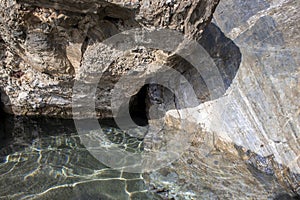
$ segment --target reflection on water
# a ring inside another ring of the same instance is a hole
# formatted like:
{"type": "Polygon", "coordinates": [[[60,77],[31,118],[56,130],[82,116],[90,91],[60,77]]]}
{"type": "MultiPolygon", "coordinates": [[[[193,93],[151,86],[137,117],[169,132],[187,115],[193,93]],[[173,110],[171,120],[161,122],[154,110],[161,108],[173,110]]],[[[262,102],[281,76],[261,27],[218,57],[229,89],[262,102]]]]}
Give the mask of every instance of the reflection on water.
{"type": "MultiPolygon", "coordinates": [[[[25,119],[21,118],[13,120],[12,118],[6,121],[5,133],[1,132],[1,148],[0,155],[2,161],[0,165],[0,198],[7,199],[154,199],[153,195],[147,191],[141,174],[131,174],[110,169],[102,164],[91,155],[80,142],[79,136],[75,134],[76,132],[71,121],[66,120],[62,121],[53,119],[25,119]]],[[[111,133],[112,129],[108,128],[106,130],[111,133]]],[[[110,133],[108,137],[112,137],[110,133]]]]}
{"type": "MultiPolygon", "coordinates": [[[[44,119],[36,119],[11,117],[1,124],[0,135],[1,139],[0,148],[0,199],[111,199],[115,200],[132,199],[240,199],[272,199],[284,192],[273,176],[262,174],[248,167],[243,161],[216,149],[210,149],[210,136],[199,137],[197,141],[193,141],[192,145],[182,158],[167,167],[149,174],[134,174],[113,170],[102,164],[91,155],[82,144],[77,134],[72,120],[44,119]]],[[[128,144],[124,150],[142,151],[142,140],[133,138],[125,134],[106,121],[103,129],[109,139],[118,144],[128,144]]]]}

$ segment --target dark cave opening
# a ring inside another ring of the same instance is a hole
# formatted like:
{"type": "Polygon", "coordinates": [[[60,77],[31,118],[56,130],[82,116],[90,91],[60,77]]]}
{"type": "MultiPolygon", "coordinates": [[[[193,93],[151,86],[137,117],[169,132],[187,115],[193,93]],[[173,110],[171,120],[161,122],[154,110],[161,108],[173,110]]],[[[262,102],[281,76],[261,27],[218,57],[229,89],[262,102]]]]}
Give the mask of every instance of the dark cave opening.
{"type": "Polygon", "coordinates": [[[2,101],[2,95],[0,91],[0,121],[1,125],[4,119],[5,119],[6,113],[4,111],[4,105],[2,101]]]}
{"type": "MultiPolygon", "coordinates": [[[[7,115],[4,111],[4,105],[2,101],[2,96],[3,96],[0,91],[0,141],[2,141],[2,143],[5,143],[7,137],[6,130],[6,123],[7,125],[6,121],[7,115]]],[[[1,149],[1,145],[0,143],[0,147],[1,149]]]]}
{"type": "Polygon", "coordinates": [[[136,125],[141,126],[147,126],[150,119],[153,120],[160,119],[164,117],[167,110],[178,108],[176,106],[178,99],[171,90],[159,84],[152,83],[150,84],[146,84],[140,89],[138,93],[132,96],[129,103],[129,110],[130,116],[136,125]]]}
{"type": "Polygon", "coordinates": [[[138,126],[146,126],[148,125],[148,121],[146,105],[146,101],[148,94],[148,89],[149,85],[144,85],[139,91],[137,94],[131,97],[129,105],[129,112],[132,119],[138,126]]]}

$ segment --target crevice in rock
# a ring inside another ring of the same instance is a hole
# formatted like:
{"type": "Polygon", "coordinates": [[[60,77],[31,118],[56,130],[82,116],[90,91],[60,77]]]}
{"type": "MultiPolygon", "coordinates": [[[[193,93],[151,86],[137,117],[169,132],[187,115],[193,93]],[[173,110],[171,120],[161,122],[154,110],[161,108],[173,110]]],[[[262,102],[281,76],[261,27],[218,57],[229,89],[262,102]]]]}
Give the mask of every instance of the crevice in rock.
{"type": "Polygon", "coordinates": [[[7,105],[11,105],[11,104],[10,100],[8,96],[2,88],[0,88],[0,117],[2,118],[6,118],[4,117],[8,114],[6,113],[12,113],[11,108],[7,105]]]}
{"type": "Polygon", "coordinates": [[[84,41],[81,48],[82,56],[83,59],[83,56],[88,46],[89,41],[89,37],[86,37],[84,40],[84,41]]]}
{"type": "Polygon", "coordinates": [[[148,120],[155,120],[161,118],[165,115],[166,111],[173,109],[177,109],[177,99],[175,95],[167,88],[161,85],[157,84],[145,84],[139,91],[137,94],[131,97],[129,107],[129,112],[131,117],[136,124],[140,126],[144,126],[148,125],[148,120]],[[150,108],[154,105],[154,109],[150,108]]]}
{"type": "Polygon", "coordinates": [[[86,36],[82,44],[81,49],[81,53],[80,64],[81,67],[82,63],[84,57],[84,54],[88,46],[89,42],[89,38],[90,37],[86,36]]]}
{"type": "Polygon", "coordinates": [[[136,124],[140,126],[144,126],[148,125],[148,120],[146,106],[146,102],[148,87],[149,87],[148,85],[144,85],[139,91],[137,94],[131,97],[129,105],[129,112],[132,119],[136,124]]]}
{"type": "Polygon", "coordinates": [[[1,123],[3,118],[4,120],[5,114],[5,113],[3,109],[4,107],[4,105],[2,101],[2,95],[0,91],[0,117],[1,123]]]}
{"type": "MultiPolygon", "coordinates": [[[[4,91],[3,93],[1,89],[0,90],[0,141],[5,141],[7,137],[7,129],[6,131],[7,124],[7,120],[8,116],[6,112],[4,110],[4,103],[2,102],[2,98],[4,95],[4,91]]],[[[12,128],[11,126],[10,128],[12,128]]],[[[0,156],[1,158],[1,154],[0,156]]]]}
{"type": "MultiPolygon", "coordinates": [[[[246,164],[253,168],[254,170],[249,169],[249,171],[253,174],[255,174],[257,170],[258,171],[263,173],[267,175],[275,176],[278,180],[281,185],[286,188],[287,191],[291,191],[292,195],[296,195],[296,198],[300,197],[300,190],[299,184],[300,178],[300,174],[293,173],[289,168],[283,164],[279,164],[274,158],[273,154],[265,157],[246,149],[241,146],[237,145],[233,145],[242,159],[245,160],[246,164]]],[[[256,176],[254,175],[254,177],[258,177],[256,176]]],[[[293,199],[292,197],[289,199],[293,199]]]]}

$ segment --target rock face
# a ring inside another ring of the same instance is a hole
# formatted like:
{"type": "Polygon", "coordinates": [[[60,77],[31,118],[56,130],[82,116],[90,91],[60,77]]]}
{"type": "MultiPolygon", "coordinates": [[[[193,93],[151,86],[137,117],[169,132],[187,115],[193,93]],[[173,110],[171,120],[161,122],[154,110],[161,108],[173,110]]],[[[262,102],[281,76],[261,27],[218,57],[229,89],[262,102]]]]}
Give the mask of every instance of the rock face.
{"type": "MultiPolygon", "coordinates": [[[[103,76],[96,92],[96,104],[97,117],[112,117],[111,96],[116,84],[124,74],[132,70],[145,72],[144,78],[150,73],[158,72],[163,68],[147,67],[166,64],[179,71],[191,84],[200,104],[183,107],[178,105],[179,100],[167,89],[151,82],[144,90],[130,89],[141,77],[131,76],[123,89],[133,98],[130,102],[131,107],[142,107],[133,112],[139,112],[149,105],[164,106],[169,124],[176,125],[180,111],[189,109],[191,114],[188,118],[196,125],[201,125],[206,131],[206,135],[214,135],[224,142],[235,144],[238,153],[253,166],[267,173],[274,174],[293,192],[299,195],[300,154],[299,143],[300,132],[299,101],[300,96],[299,71],[299,11],[299,2],[291,0],[279,0],[275,1],[263,0],[248,1],[235,0],[221,1],[216,10],[219,0],[204,0],[162,1],[154,0],[108,1],[96,0],[66,1],[1,0],[0,5],[0,77],[1,99],[5,111],[17,115],[44,115],[68,118],[72,117],[72,90],[76,75],[84,67],[88,68],[88,64],[93,62],[94,50],[97,45],[123,31],[142,27],[150,30],[156,28],[167,28],[183,33],[186,38],[194,39],[202,45],[215,63],[220,74],[226,93],[211,99],[208,88],[204,80],[191,65],[184,60],[166,51],[136,47],[126,52],[103,70],[103,76]],[[213,23],[209,23],[215,10],[213,23]]],[[[192,92],[182,83],[175,86],[182,91],[185,101],[189,102],[192,92]]],[[[110,51],[99,51],[97,55],[104,58],[110,51]]],[[[178,161],[176,170],[184,168],[184,161],[178,161]]],[[[202,155],[200,151],[192,148],[196,153],[190,156],[202,155]]],[[[171,38],[163,41],[172,44],[171,38]]],[[[142,113],[146,118],[150,113],[142,113]]],[[[161,118],[159,112],[154,117],[161,118]]],[[[95,72],[85,73],[92,76],[95,72]]]]}
{"type": "MultiPolygon", "coordinates": [[[[217,24],[227,37],[231,39],[240,49],[242,58],[238,72],[232,84],[223,97],[203,104],[193,111],[197,124],[202,124],[211,134],[215,134],[224,141],[232,142],[243,147],[244,158],[255,167],[264,171],[272,173],[295,193],[299,195],[300,169],[300,131],[299,100],[300,96],[299,71],[299,63],[300,59],[299,52],[299,24],[298,19],[300,14],[295,10],[299,9],[299,3],[294,1],[266,1],[262,0],[254,1],[247,1],[232,0],[228,1],[221,1],[216,10],[213,22],[217,24]]],[[[171,115],[176,116],[175,110],[171,115]]]]}
{"type": "MultiPolygon", "coordinates": [[[[83,59],[90,52],[85,52],[89,45],[99,43],[115,34],[128,29],[143,27],[154,28],[167,28],[180,31],[190,37],[198,38],[202,30],[209,22],[219,0],[160,1],[156,0],[134,1],[65,1],[36,1],[26,0],[22,1],[6,0],[0,3],[0,10],[1,14],[0,25],[1,34],[0,39],[1,73],[1,90],[6,93],[8,98],[3,100],[5,110],[10,113],[20,115],[35,115],[40,114],[50,116],[71,117],[71,101],[73,81],[83,59]]],[[[111,67],[106,74],[110,78],[102,84],[99,92],[102,100],[96,101],[99,117],[108,117],[110,108],[109,92],[117,79],[131,67],[127,61],[120,68],[111,67]]]]}
{"type": "MultiPolygon", "coordinates": [[[[292,172],[300,174],[300,139],[300,117],[299,112],[300,86],[299,82],[300,75],[299,66],[300,62],[299,49],[299,23],[297,19],[300,15],[296,10],[299,8],[299,2],[291,1],[264,1],[262,0],[254,2],[247,1],[243,2],[232,0],[221,3],[215,13],[215,21],[225,33],[225,35],[233,40],[241,50],[243,57],[238,74],[234,81],[234,83],[228,91],[226,96],[227,100],[226,111],[222,117],[226,124],[222,130],[227,133],[231,140],[263,156],[268,156],[273,155],[276,161],[289,167],[292,172]],[[226,17],[227,9],[232,15],[226,17]],[[253,13],[244,12],[252,9],[253,13]],[[251,6],[256,8],[251,9],[251,6]]],[[[300,193],[299,186],[300,178],[299,176],[292,181],[295,192],[300,193]]]]}

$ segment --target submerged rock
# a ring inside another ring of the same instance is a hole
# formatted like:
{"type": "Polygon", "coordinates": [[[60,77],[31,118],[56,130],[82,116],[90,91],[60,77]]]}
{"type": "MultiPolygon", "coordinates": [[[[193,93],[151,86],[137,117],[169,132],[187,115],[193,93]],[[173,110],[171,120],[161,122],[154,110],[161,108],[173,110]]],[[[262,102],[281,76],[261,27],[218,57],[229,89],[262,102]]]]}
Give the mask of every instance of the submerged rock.
{"type": "MultiPolygon", "coordinates": [[[[106,67],[96,91],[95,103],[97,118],[112,117],[112,95],[118,82],[125,74],[130,73],[122,87],[132,99],[130,106],[143,105],[138,109],[130,109],[136,112],[141,111],[147,121],[150,116],[155,119],[160,119],[167,113],[164,123],[178,127],[182,118],[181,111],[191,109],[187,117],[191,122],[185,129],[195,131],[195,127],[201,125],[206,131],[207,135],[219,138],[227,151],[233,151],[233,144],[243,147],[245,159],[250,165],[269,174],[275,174],[288,189],[299,195],[300,153],[299,135],[300,131],[299,104],[300,93],[299,74],[299,11],[299,2],[290,0],[271,1],[267,0],[244,1],[236,0],[221,1],[216,10],[219,0],[195,0],[173,1],[144,0],[140,1],[110,1],[98,0],[64,1],[2,0],[0,4],[0,76],[1,100],[5,112],[17,115],[42,115],[68,118],[72,117],[72,91],[76,75],[84,68],[89,69],[89,64],[96,64],[95,55],[105,59],[114,51],[92,51],[102,42],[123,31],[142,27],[149,30],[166,28],[180,32],[187,38],[194,39],[202,45],[216,65],[226,92],[212,98],[205,80],[190,63],[180,57],[159,49],[140,47],[130,48],[106,67]],[[149,74],[165,72],[164,65],[177,70],[182,80],[173,75],[175,82],[170,82],[182,93],[182,99],[176,98],[173,92],[155,83],[155,79],[150,79],[149,74]],[[143,92],[135,85],[143,78],[150,82],[143,92]],[[196,92],[197,103],[190,97],[196,92]],[[213,25],[209,23],[215,10],[213,25]],[[180,106],[181,99],[188,106],[180,106]],[[152,111],[151,108],[156,108],[160,112],[152,111]]],[[[203,184],[203,188],[197,187],[198,178],[193,179],[194,174],[199,175],[199,170],[202,166],[198,154],[203,155],[200,148],[192,148],[194,155],[188,157],[188,161],[179,161],[172,171],[166,175],[166,181],[179,181],[169,189],[160,189],[163,193],[167,190],[175,192],[181,182],[180,175],[193,183],[189,186],[185,186],[183,195],[198,196],[192,190],[206,191],[208,196],[214,198],[223,190],[215,191],[208,185],[203,184]]],[[[86,113],[79,113],[79,118],[89,116],[92,111],[86,108],[86,101],[79,105],[86,113]]],[[[93,80],[99,72],[91,69],[82,75],[93,80]]],[[[123,98],[115,99],[122,106],[119,113],[122,117],[123,108],[128,109],[123,98]]],[[[93,89],[86,85],[79,98],[83,98],[93,89]]],[[[172,38],[164,38],[163,43],[173,44],[172,38]]],[[[244,166],[240,168],[243,173],[250,175],[244,166]]],[[[268,188],[264,190],[263,198],[268,197],[268,188]]],[[[264,186],[257,185],[258,191],[264,186]]],[[[214,80],[210,80],[210,84],[214,86],[214,80]]],[[[200,132],[196,138],[202,138],[200,132]]],[[[231,179],[228,175],[223,179],[231,179]]],[[[232,194],[228,194],[228,198],[232,198],[232,194]]],[[[224,182],[214,182],[219,185],[224,182]]],[[[243,184],[246,189],[252,189],[243,184]]],[[[144,40],[142,32],[140,36],[144,40]]]]}

